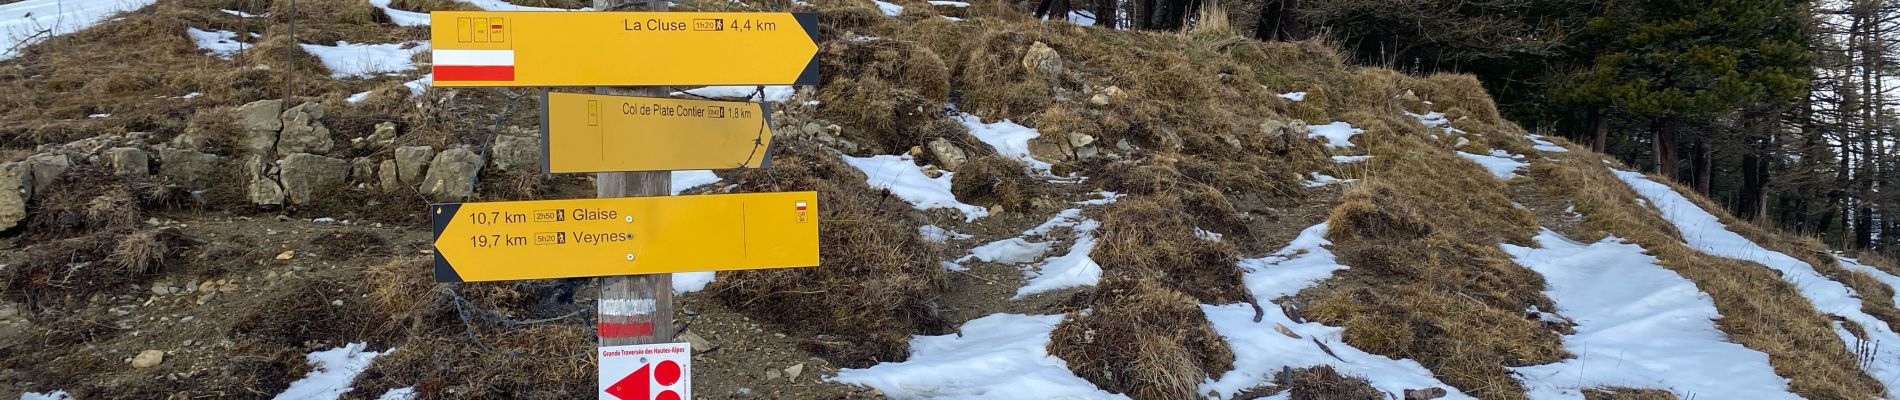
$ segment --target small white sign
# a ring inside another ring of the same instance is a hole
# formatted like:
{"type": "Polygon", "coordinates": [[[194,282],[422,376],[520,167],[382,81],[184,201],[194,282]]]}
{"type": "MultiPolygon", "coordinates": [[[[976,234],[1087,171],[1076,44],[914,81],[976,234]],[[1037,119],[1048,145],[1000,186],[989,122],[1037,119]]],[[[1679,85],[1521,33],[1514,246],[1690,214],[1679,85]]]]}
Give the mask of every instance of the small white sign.
{"type": "Polygon", "coordinates": [[[666,343],[660,344],[599,347],[599,398],[603,400],[681,400],[690,399],[691,388],[690,347],[688,343],[666,343]]]}

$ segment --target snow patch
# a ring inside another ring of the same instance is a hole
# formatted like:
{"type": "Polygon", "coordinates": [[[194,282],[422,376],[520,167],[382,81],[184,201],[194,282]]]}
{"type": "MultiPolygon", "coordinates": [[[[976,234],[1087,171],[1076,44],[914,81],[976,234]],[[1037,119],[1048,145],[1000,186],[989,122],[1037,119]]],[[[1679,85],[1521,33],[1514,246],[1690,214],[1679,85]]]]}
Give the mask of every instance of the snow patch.
{"type": "Polygon", "coordinates": [[[672,286],[675,294],[683,294],[702,290],[709,284],[715,280],[716,273],[708,271],[706,272],[693,272],[675,273],[671,274],[672,286]]]}
{"type": "Polygon", "coordinates": [[[1303,101],[1307,94],[1307,92],[1300,91],[1302,92],[1292,92],[1281,94],[1280,93],[1279,97],[1292,101],[1297,102],[1303,101]]]}
{"type": "Polygon", "coordinates": [[[966,8],[970,6],[970,3],[959,1],[933,0],[927,2],[934,6],[943,6],[957,8],[966,8]]]}
{"type": "Polygon", "coordinates": [[[542,7],[522,6],[513,4],[503,0],[456,0],[460,2],[470,4],[487,11],[566,11],[589,10],[592,8],[569,9],[542,7]]]}
{"type": "Polygon", "coordinates": [[[1069,251],[1063,255],[1046,259],[1037,269],[1024,271],[1027,281],[1024,286],[1019,288],[1012,300],[1021,298],[1031,295],[1065,288],[1093,286],[1099,282],[1103,273],[1100,265],[1088,257],[1097,243],[1092,233],[1100,226],[1099,222],[1092,220],[1081,220],[1071,228],[1075,235],[1075,240],[1069,251]]]}
{"type": "Polygon", "coordinates": [[[1325,138],[1328,146],[1334,148],[1347,148],[1355,146],[1348,140],[1352,137],[1365,132],[1361,129],[1355,128],[1346,122],[1340,121],[1336,121],[1328,124],[1309,126],[1308,138],[1325,138]]]}
{"type": "Polygon", "coordinates": [[[972,235],[966,234],[933,225],[924,225],[919,227],[919,233],[924,239],[938,243],[945,243],[951,240],[965,240],[975,237],[972,235]]]}
{"type": "Polygon", "coordinates": [[[1557,303],[1557,313],[1575,322],[1575,333],[1563,337],[1564,348],[1578,357],[1551,364],[1512,368],[1533,398],[1583,398],[1582,390],[1594,387],[1625,387],[1669,390],[1679,398],[1800,398],[1788,391],[1786,379],[1776,375],[1767,355],[1731,342],[1712,322],[1721,317],[1708,295],[1698,290],[1694,283],[1663,267],[1641,247],[1611,236],[1592,244],[1580,244],[1547,229],[1535,237],[1542,249],[1501,244],[1517,263],[1542,274],[1547,282],[1546,294],[1557,303]]]}
{"type": "Polygon", "coordinates": [[[378,400],[414,400],[419,397],[414,388],[415,387],[404,387],[402,388],[395,388],[387,391],[376,399],[378,400]]]}
{"type": "Polygon", "coordinates": [[[1033,172],[1046,178],[1056,178],[1051,172],[1052,164],[1033,158],[1030,152],[1028,142],[1041,136],[1038,131],[1013,122],[1007,119],[996,123],[984,124],[980,118],[964,112],[951,117],[965,126],[973,136],[992,147],[1001,155],[1025,162],[1033,172]]]}
{"type": "Polygon", "coordinates": [[[73,400],[72,396],[63,390],[57,390],[49,393],[29,392],[22,393],[20,399],[23,400],[73,400]]]}
{"type": "Polygon", "coordinates": [[[671,175],[669,191],[670,195],[677,195],[689,189],[700,186],[715,183],[720,181],[719,177],[709,170],[684,170],[680,171],[673,171],[671,175]]]}
{"type": "Polygon", "coordinates": [[[224,9],[220,9],[220,11],[231,15],[237,16],[241,18],[252,18],[267,17],[270,13],[258,14],[251,14],[238,10],[224,9]]]}
{"type": "Polygon", "coordinates": [[[904,8],[904,7],[891,3],[879,0],[873,0],[882,13],[888,16],[897,16],[901,14],[904,8]]]}
{"type": "Polygon", "coordinates": [[[395,25],[408,27],[419,26],[430,26],[430,17],[428,13],[407,11],[394,8],[390,6],[391,0],[369,0],[369,4],[380,9],[391,21],[395,25]]]}
{"type": "Polygon", "coordinates": [[[245,47],[244,43],[238,41],[236,32],[219,30],[213,31],[208,31],[195,28],[187,28],[187,33],[200,49],[206,50],[211,55],[225,59],[230,59],[245,47]]]}
{"type": "Polygon", "coordinates": [[[306,356],[308,363],[313,366],[312,371],[302,379],[291,383],[287,389],[274,398],[279,400],[336,399],[352,390],[351,386],[356,376],[368,368],[373,359],[389,352],[366,351],[366,343],[351,343],[344,346],[310,353],[306,356]]]}
{"type": "MultiPolygon", "coordinates": [[[[1314,322],[1294,322],[1278,304],[1261,302],[1264,315],[1260,322],[1254,322],[1255,311],[1248,303],[1200,306],[1216,331],[1225,339],[1235,355],[1234,369],[1203,383],[1197,392],[1216,393],[1218,398],[1232,398],[1241,391],[1270,382],[1272,375],[1282,369],[1329,365],[1342,374],[1364,378],[1375,388],[1399,399],[1405,390],[1438,387],[1447,390],[1447,399],[1464,399],[1470,397],[1435,378],[1431,372],[1415,361],[1407,359],[1396,360],[1364,352],[1345,343],[1342,338],[1343,329],[1314,322]],[[1296,334],[1297,338],[1278,332],[1279,327],[1296,334]]],[[[1325,223],[1307,228],[1286,247],[1267,257],[1240,261],[1239,265],[1244,271],[1243,282],[1256,299],[1273,299],[1293,294],[1328,278],[1336,271],[1349,267],[1338,264],[1324,237],[1328,228],[1325,223]]]]}
{"type": "Polygon", "coordinates": [[[1315,172],[1309,174],[1313,179],[1302,182],[1303,186],[1311,188],[1315,188],[1333,184],[1337,184],[1350,183],[1358,179],[1342,179],[1329,175],[1315,172]]]}
{"type": "Polygon", "coordinates": [[[854,157],[846,155],[841,157],[849,164],[866,174],[870,187],[887,189],[919,209],[950,208],[960,211],[965,215],[965,221],[969,222],[989,215],[987,208],[963,203],[957,200],[950,191],[953,173],[946,171],[936,178],[930,178],[914,163],[910,155],[879,155],[868,157],[854,157]]]}
{"type": "Polygon", "coordinates": [[[1501,180],[1508,180],[1516,177],[1515,170],[1529,167],[1529,163],[1517,160],[1523,156],[1516,156],[1502,150],[1493,150],[1490,155],[1482,155],[1459,151],[1454,151],[1457,155],[1477,163],[1489,171],[1497,178],[1501,180]]]}
{"type": "Polygon", "coordinates": [[[76,32],[100,23],[113,14],[135,10],[151,4],[157,0],[94,0],[82,1],[60,0],[26,0],[7,4],[0,4],[0,60],[8,60],[19,56],[26,46],[52,37],[76,32]]]}
{"type": "MultiPolygon", "coordinates": [[[[1871,342],[1890,344],[1900,343],[1900,337],[1884,322],[1862,311],[1862,302],[1852,289],[1819,273],[1809,264],[1782,253],[1767,249],[1727,229],[1718,219],[1666,185],[1651,180],[1640,173],[1623,171],[1612,168],[1612,172],[1651,203],[1676,227],[1688,245],[1706,254],[1757,263],[1779,271],[1784,280],[1797,288],[1820,312],[1839,316],[1862,327],[1868,336],[1862,339],[1871,342]]],[[[1900,393],[1900,351],[1880,351],[1868,364],[1866,371],[1885,386],[1888,393],[1900,393]]],[[[1854,335],[1838,323],[1833,327],[1849,348],[1854,348],[1854,335]]]]}
{"type": "Polygon", "coordinates": [[[1367,155],[1350,156],[1336,155],[1331,157],[1335,163],[1356,163],[1363,162],[1370,159],[1373,156],[1367,155]]]}
{"type": "Polygon", "coordinates": [[[331,71],[331,76],[338,79],[356,77],[360,78],[408,71],[416,68],[412,60],[412,55],[428,51],[430,47],[427,41],[404,43],[376,44],[354,44],[344,41],[340,41],[334,46],[299,44],[305,51],[319,58],[324,66],[331,71]]]}
{"type": "MultiPolygon", "coordinates": [[[[1836,253],[1835,257],[1844,268],[1865,273],[1873,277],[1882,283],[1894,288],[1900,288],[1900,276],[1896,276],[1874,267],[1860,263],[1857,259],[1845,257],[1836,253]]],[[[1900,292],[1896,292],[1893,301],[1900,306],[1900,292]]]]}
{"type": "Polygon", "coordinates": [[[1570,151],[1566,148],[1558,145],[1552,142],[1543,139],[1543,135],[1530,134],[1525,137],[1533,142],[1533,149],[1542,152],[1554,152],[1559,153],[1570,151]]]}
{"type": "Polygon", "coordinates": [[[1070,372],[1065,361],[1047,353],[1051,332],[1064,315],[993,314],[964,323],[958,334],[934,336],[913,336],[910,342],[910,355],[904,362],[887,362],[860,369],[842,369],[828,381],[872,387],[895,399],[980,399],[1001,398],[1080,399],[1127,399],[1124,395],[1106,392],[1070,372]]]}

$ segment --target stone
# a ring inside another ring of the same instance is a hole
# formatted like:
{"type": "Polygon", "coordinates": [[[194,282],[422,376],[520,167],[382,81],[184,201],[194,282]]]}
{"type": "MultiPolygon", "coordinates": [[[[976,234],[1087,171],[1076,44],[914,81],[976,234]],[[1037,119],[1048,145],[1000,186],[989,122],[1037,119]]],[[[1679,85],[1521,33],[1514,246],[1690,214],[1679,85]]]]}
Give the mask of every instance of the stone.
{"type": "Polygon", "coordinates": [[[1463,137],[1458,137],[1454,143],[1453,148],[1461,149],[1471,143],[1467,138],[1463,137]]]}
{"type": "Polygon", "coordinates": [[[1402,94],[1400,97],[1403,100],[1410,102],[1418,102],[1422,100],[1413,90],[1407,89],[1402,94]]]}
{"type": "Polygon", "coordinates": [[[1110,96],[1105,94],[1099,93],[1090,97],[1088,101],[1090,105],[1097,106],[1106,106],[1111,103],[1110,96]]]}
{"type": "Polygon", "coordinates": [[[501,135],[495,137],[495,142],[490,155],[493,166],[504,172],[537,172],[541,170],[542,146],[541,141],[538,137],[526,136],[513,136],[501,135]]]}
{"type": "Polygon", "coordinates": [[[955,144],[944,138],[935,138],[925,144],[928,150],[936,160],[939,163],[946,169],[955,170],[968,161],[968,157],[967,153],[955,144]]]}
{"type": "MultiPolygon", "coordinates": [[[[248,154],[269,156],[276,146],[283,123],[281,119],[283,100],[273,99],[252,102],[239,107],[236,113],[237,124],[243,135],[243,145],[248,154]]],[[[195,146],[181,146],[181,148],[195,150],[195,146]]]]}
{"type": "Polygon", "coordinates": [[[1074,156],[1078,159],[1088,159],[1096,157],[1101,153],[1096,145],[1097,139],[1090,135],[1072,132],[1067,134],[1068,139],[1074,156]]]}
{"type": "Polygon", "coordinates": [[[1119,98],[1125,95],[1125,91],[1117,86],[1110,86],[1104,89],[1103,93],[1113,98],[1119,98]]]}
{"type": "Polygon", "coordinates": [[[1287,133],[1287,123],[1278,120],[1268,119],[1260,124],[1258,128],[1260,132],[1267,137],[1272,138],[1277,138],[1287,133]]]}
{"type": "Polygon", "coordinates": [[[248,188],[248,197],[253,204],[260,205],[276,205],[280,206],[284,204],[286,197],[286,193],[279,183],[266,177],[253,177],[250,182],[248,188]]]}
{"type": "Polygon", "coordinates": [[[1023,66],[1033,73],[1038,74],[1051,81],[1058,81],[1064,70],[1063,60],[1058,52],[1043,42],[1037,41],[1027,50],[1022,61],[1023,66]]]}
{"type": "Polygon", "coordinates": [[[383,122],[375,125],[373,133],[365,139],[364,144],[371,149],[381,149],[393,145],[398,134],[395,122],[383,122]]]}
{"type": "Polygon", "coordinates": [[[701,354],[716,349],[716,345],[695,332],[689,330],[679,335],[678,339],[687,342],[694,354],[701,354]]]}
{"type": "Polygon", "coordinates": [[[10,229],[26,218],[26,205],[30,195],[30,168],[23,162],[0,163],[0,231],[10,229]]]}
{"type": "Polygon", "coordinates": [[[1444,388],[1431,387],[1433,388],[1415,389],[1405,389],[1403,395],[1404,400],[1430,400],[1444,397],[1448,394],[1444,388]]]}
{"type": "Polygon", "coordinates": [[[104,154],[104,159],[111,168],[114,175],[126,177],[141,177],[150,174],[150,157],[148,153],[141,149],[129,147],[119,147],[106,150],[104,154]]]}
{"type": "Polygon", "coordinates": [[[377,171],[378,164],[372,159],[368,157],[358,157],[350,161],[349,181],[353,183],[362,183],[367,184],[376,183],[379,178],[377,171]]]}
{"type": "Polygon", "coordinates": [[[295,153],[327,153],[335,146],[330,131],[319,121],[324,115],[323,106],[319,103],[307,102],[283,111],[281,118],[283,127],[275,147],[277,155],[287,155],[295,153]]]}
{"type": "Polygon", "coordinates": [[[295,251],[291,250],[287,250],[280,253],[273,258],[279,260],[292,260],[295,256],[295,251]]]}
{"type": "Polygon", "coordinates": [[[766,371],[766,379],[770,380],[774,380],[778,379],[782,377],[782,371],[777,369],[771,369],[766,371]]]}
{"type": "Polygon", "coordinates": [[[1293,119],[1287,123],[1286,133],[1292,136],[1301,138],[1305,137],[1310,133],[1310,129],[1306,121],[1299,119],[1293,119]]]}
{"type": "Polygon", "coordinates": [[[203,189],[218,176],[224,175],[227,171],[221,171],[219,167],[223,162],[223,158],[216,155],[194,151],[166,148],[159,148],[160,174],[191,189],[203,189]]]}
{"type": "Polygon", "coordinates": [[[305,153],[294,153],[279,162],[280,178],[288,203],[295,204],[311,204],[313,200],[326,195],[330,192],[343,188],[349,171],[349,162],[340,159],[305,153]]]}
{"type": "Polygon", "coordinates": [[[32,177],[32,191],[37,192],[43,190],[48,187],[71,168],[72,164],[70,158],[63,154],[43,153],[28,157],[25,161],[29,164],[32,177]]]}
{"type": "Polygon", "coordinates": [[[473,196],[475,180],[482,167],[482,161],[479,155],[465,148],[457,148],[444,151],[434,157],[433,161],[429,164],[427,173],[417,190],[440,201],[455,201],[464,200],[473,196]]]}
{"type": "Polygon", "coordinates": [[[784,373],[788,380],[796,380],[802,373],[805,366],[803,363],[800,363],[784,369],[784,373]]]}
{"type": "Polygon", "coordinates": [[[379,167],[378,174],[383,190],[393,190],[404,187],[412,187],[420,183],[430,163],[435,156],[435,151],[430,146],[404,146],[396,149],[393,159],[383,161],[379,167]]]}
{"type": "Polygon", "coordinates": [[[1290,338],[1297,339],[1302,339],[1302,337],[1288,328],[1281,324],[1275,322],[1274,330],[1279,333],[1290,338]]]}
{"type": "Polygon", "coordinates": [[[150,368],[159,365],[164,361],[165,354],[162,350],[144,350],[137,354],[131,361],[131,367],[139,369],[150,368]]]}

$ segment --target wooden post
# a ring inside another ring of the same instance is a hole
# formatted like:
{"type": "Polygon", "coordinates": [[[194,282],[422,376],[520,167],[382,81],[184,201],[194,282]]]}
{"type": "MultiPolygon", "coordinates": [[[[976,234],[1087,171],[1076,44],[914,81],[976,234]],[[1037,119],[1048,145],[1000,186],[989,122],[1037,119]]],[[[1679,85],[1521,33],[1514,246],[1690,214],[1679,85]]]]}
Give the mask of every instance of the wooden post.
{"type": "MultiPolygon", "coordinates": [[[[671,274],[647,274],[641,275],[602,277],[600,283],[600,291],[597,306],[599,347],[671,342],[674,332],[671,274]]],[[[598,173],[596,177],[597,198],[650,196],[665,196],[670,194],[670,171],[651,172],[620,172],[598,173]]],[[[668,97],[670,89],[665,87],[642,87],[634,88],[600,87],[595,90],[600,94],[668,97]]],[[[635,0],[592,0],[592,7],[597,10],[613,10],[624,4],[640,2],[635,0]]],[[[666,0],[645,0],[647,11],[666,11],[666,0]]]]}

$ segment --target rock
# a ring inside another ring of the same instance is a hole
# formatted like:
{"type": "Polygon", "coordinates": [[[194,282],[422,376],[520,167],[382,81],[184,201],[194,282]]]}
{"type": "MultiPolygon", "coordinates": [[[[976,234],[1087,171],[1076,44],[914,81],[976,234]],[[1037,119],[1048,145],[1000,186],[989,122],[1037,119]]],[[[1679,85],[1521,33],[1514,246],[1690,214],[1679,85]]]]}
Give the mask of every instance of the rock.
{"type": "Polygon", "coordinates": [[[350,168],[349,162],[334,158],[305,153],[294,153],[279,162],[280,178],[288,202],[294,204],[309,204],[319,197],[331,195],[327,192],[343,188],[350,168]]]}
{"type": "Polygon", "coordinates": [[[1293,119],[1287,123],[1287,134],[1295,137],[1302,138],[1306,137],[1310,132],[1308,124],[1306,121],[1299,119],[1293,119]]]}
{"type": "Polygon", "coordinates": [[[411,187],[420,183],[429,164],[436,154],[430,146],[406,146],[397,148],[393,159],[383,161],[378,170],[378,175],[384,190],[393,190],[404,187],[411,187]]]}
{"type": "MultiPolygon", "coordinates": [[[[276,147],[280,132],[284,126],[281,117],[283,105],[283,100],[272,99],[253,102],[239,107],[236,116],[238,127],[242,131],[244,140],[242,144],[249,154],[267,156],[271,156],[270,152],[276,147]]],[[[187,149],[197,149],[194,147],[183,147],[187,149]]]]}
{"type": "Polygon", "coordinates": [[[1410,102],[1417,102],[1421,101],[1420,97],[1416,95],[1416,94],[1413,90],[1407,89],[1401,94],[1400,99],[1410,102]]]}
{"type": "Polygon", "coordinates": [[[1237,138],[1227,135],[1218,135],[1217,137],[1234,150],[1240,150],[1244,149],[1244,144],[1237,138]]]}
{"type": "Polygon", "coordinates": [[[286,197],[286,193],[279,183],[266,177],[253,177],[250,182],[248,188],[248,197],[253,204],[260,205],[276,205],[280,206],[284,204],[286,197]]]}
{"type": "Polygon", "coordinates": [[[19,307],[15,302],[0,300],[0,319],[9,319],[19,315],[19,307]]]}
{"type": "Polygon", "coordinates": [[[1086,134],[1076,133],[1072,132],[1066,135],[1072,148],[1072,152],[1076,159],[1088,159],[1093,158],[1100,154],[1098,148],[1094,144],[1098,141],[1094,137],[1086,134]]]}
{"type": "Polygon", "coordinates": [[[219,168],[223,158],[213,154],[209,154],[195,151],[166,148],[159,148],[160,174],[191,189],[204,189],[208,183],[215,181],[215,178],[224,174],[219,168]]]}
{"type": "Polygon", "coordinates": [[[774,380],[778,379],[782,377],[782,371],[777,369],[771,369],[766,371],[766,379],[770,380],[774,380]]]}
{"type": "Polygon", "coordinates": [[[62,154],[43,153],[28,157],[25,161],[30,167],[32,178],[32,192],[40,191],[48,187],[71,168],[72,164],[70,158],[62,154]]]}
{"type": "Polygon", "coordinates": [[[156,366],[163,362],[165,354],[162,350],[144,350],[139,353],[132,359],[131,364],[132,368],[142,369],[156,366]]]}
{"type": "Polygon", "coordinates": [[[1458,149],[1463,149],[1466,145],[1470,144],[1470,140],[1466,138],[1462,137],[1458,137],[1454,143],[1452,148],[1458,149]]]}
{"type": "Polygon", "coordinates": [[[1277,138],[1287,134],[1287,123],[1278,120],[1268,119],[1260,124],[1258,128],[1261,133],[1267,137],[1272,138],[1277,138]]]}
{"type": "Polygon", "coordinates": [[[0,163],[0,231],[11,229],[26,217],[26,207],[27,201],[30,197],[30,168],[23,162],[0,163]]]}
{"type": "Polygon", "coordinates": [[[397,134],[397,128],[395,122],[383,122],[375,125],[373,133],[366,138],[363,144],[370,149],[381,149],[393,145],[397,134]]]}
{"type": "Polygon", "coordinates": [[[1106,106],[1110,104],[1110,96],[1105,94],[1099,93],[1090,97],[1088,101],[1090,105],[1099,106],[1106,106]]]}
{"type": "Polygon", "coordinates": [[[687,342],[694,354],[701,354],[716,349],[716,345],[695,332],[689,330],[679,335],[678,339],[687,342]]]}
{"type": "Polygon", "coordinates": [[[148,153],[141,149],[129,147],[119,147],[106,150],[104,154],[104,159],[110,166],[114,175],[129,177],[141,177],[150,174],[150,157],[148,153]]]}
{"type": "Polygon", "coordinates": [[[1024,67],[1034,73],[1038,74],[1051,81],[1058,81],[1064,70],[1063,60],[1058,52],[1043,42],[1037,41],[1027,50],[1022,61],[1024,67]]]}
{"type": "Polygon", "coordinates": [[[919,170],[922,174],[931,179],[936,179],[942,177],[945,171],[933,165],[925,165],[919,170]]]}
{"type": "Polygon", "coordinates": [[[501,171],[526,172],[541,172],[542,143],[538,137],[522,136],[503,136],[496,136],[490,156],[493,165],[501,171]]]}
{"type": "Polygon", "coordinates": [[[274,257],[277,260],[289,260],[293,259],[295,255],[295,251],[291,250],[287,250],[280,253],[274,257]]]}
{"type": "Polygon", "coordinates": [[[937,162],[943,164],[943,167],[950,170],[955,170],[968,161],[968,156],[966,152],[945,138],[935,138],[926,144],[926,146],[937,162]]]}
{"type": "Polygon", "coordinates": [[[427,173],[418,189],[421,193],[443,201],[457,201],[473,197],[475,180],[482,166],[480,156],[465,148],[456,148],[444,151],[436,156],[429,165],[427,173]]]}
{"type": "Polygon", "coordinates": [[[1113,98],[1118,98],[1123,97],[1126,92],[1122,89],[1117,86],[1110,86],[1104,89],[1103,93],[1113,98]]]}
{"type": "Polygon", "coordinates": [[[784,373],[789,380],[796,380],[802,372],[805,366],[802,362],[793,366],[784,369],[784,373]]]}
{"type": "Polygon", "coordinates": [[[278,156],[296,153],[322,153],[330,151],[334,144],[329,131],[319,120],[325,115],[322,105],[314,102],[307,102],[283,111],[281,118],[283,127],[275,147],[278,156]]]}
{"type": "Polygon", "coordinates": [[[1422,389],[1405,389],[1403,394],[1404,400],[1429,400],[1441,398],[1447,395],[1447,391],[1442,388],[1433,387],[1422,389]]]}
{"type": "Polygon", "coordinates": [[[1279,333],[1290,338],[1297,339],[1301,339],[1302,337],[1288,328],[1281,324],[1275,322],[1274,330],[1279,333]]]}

